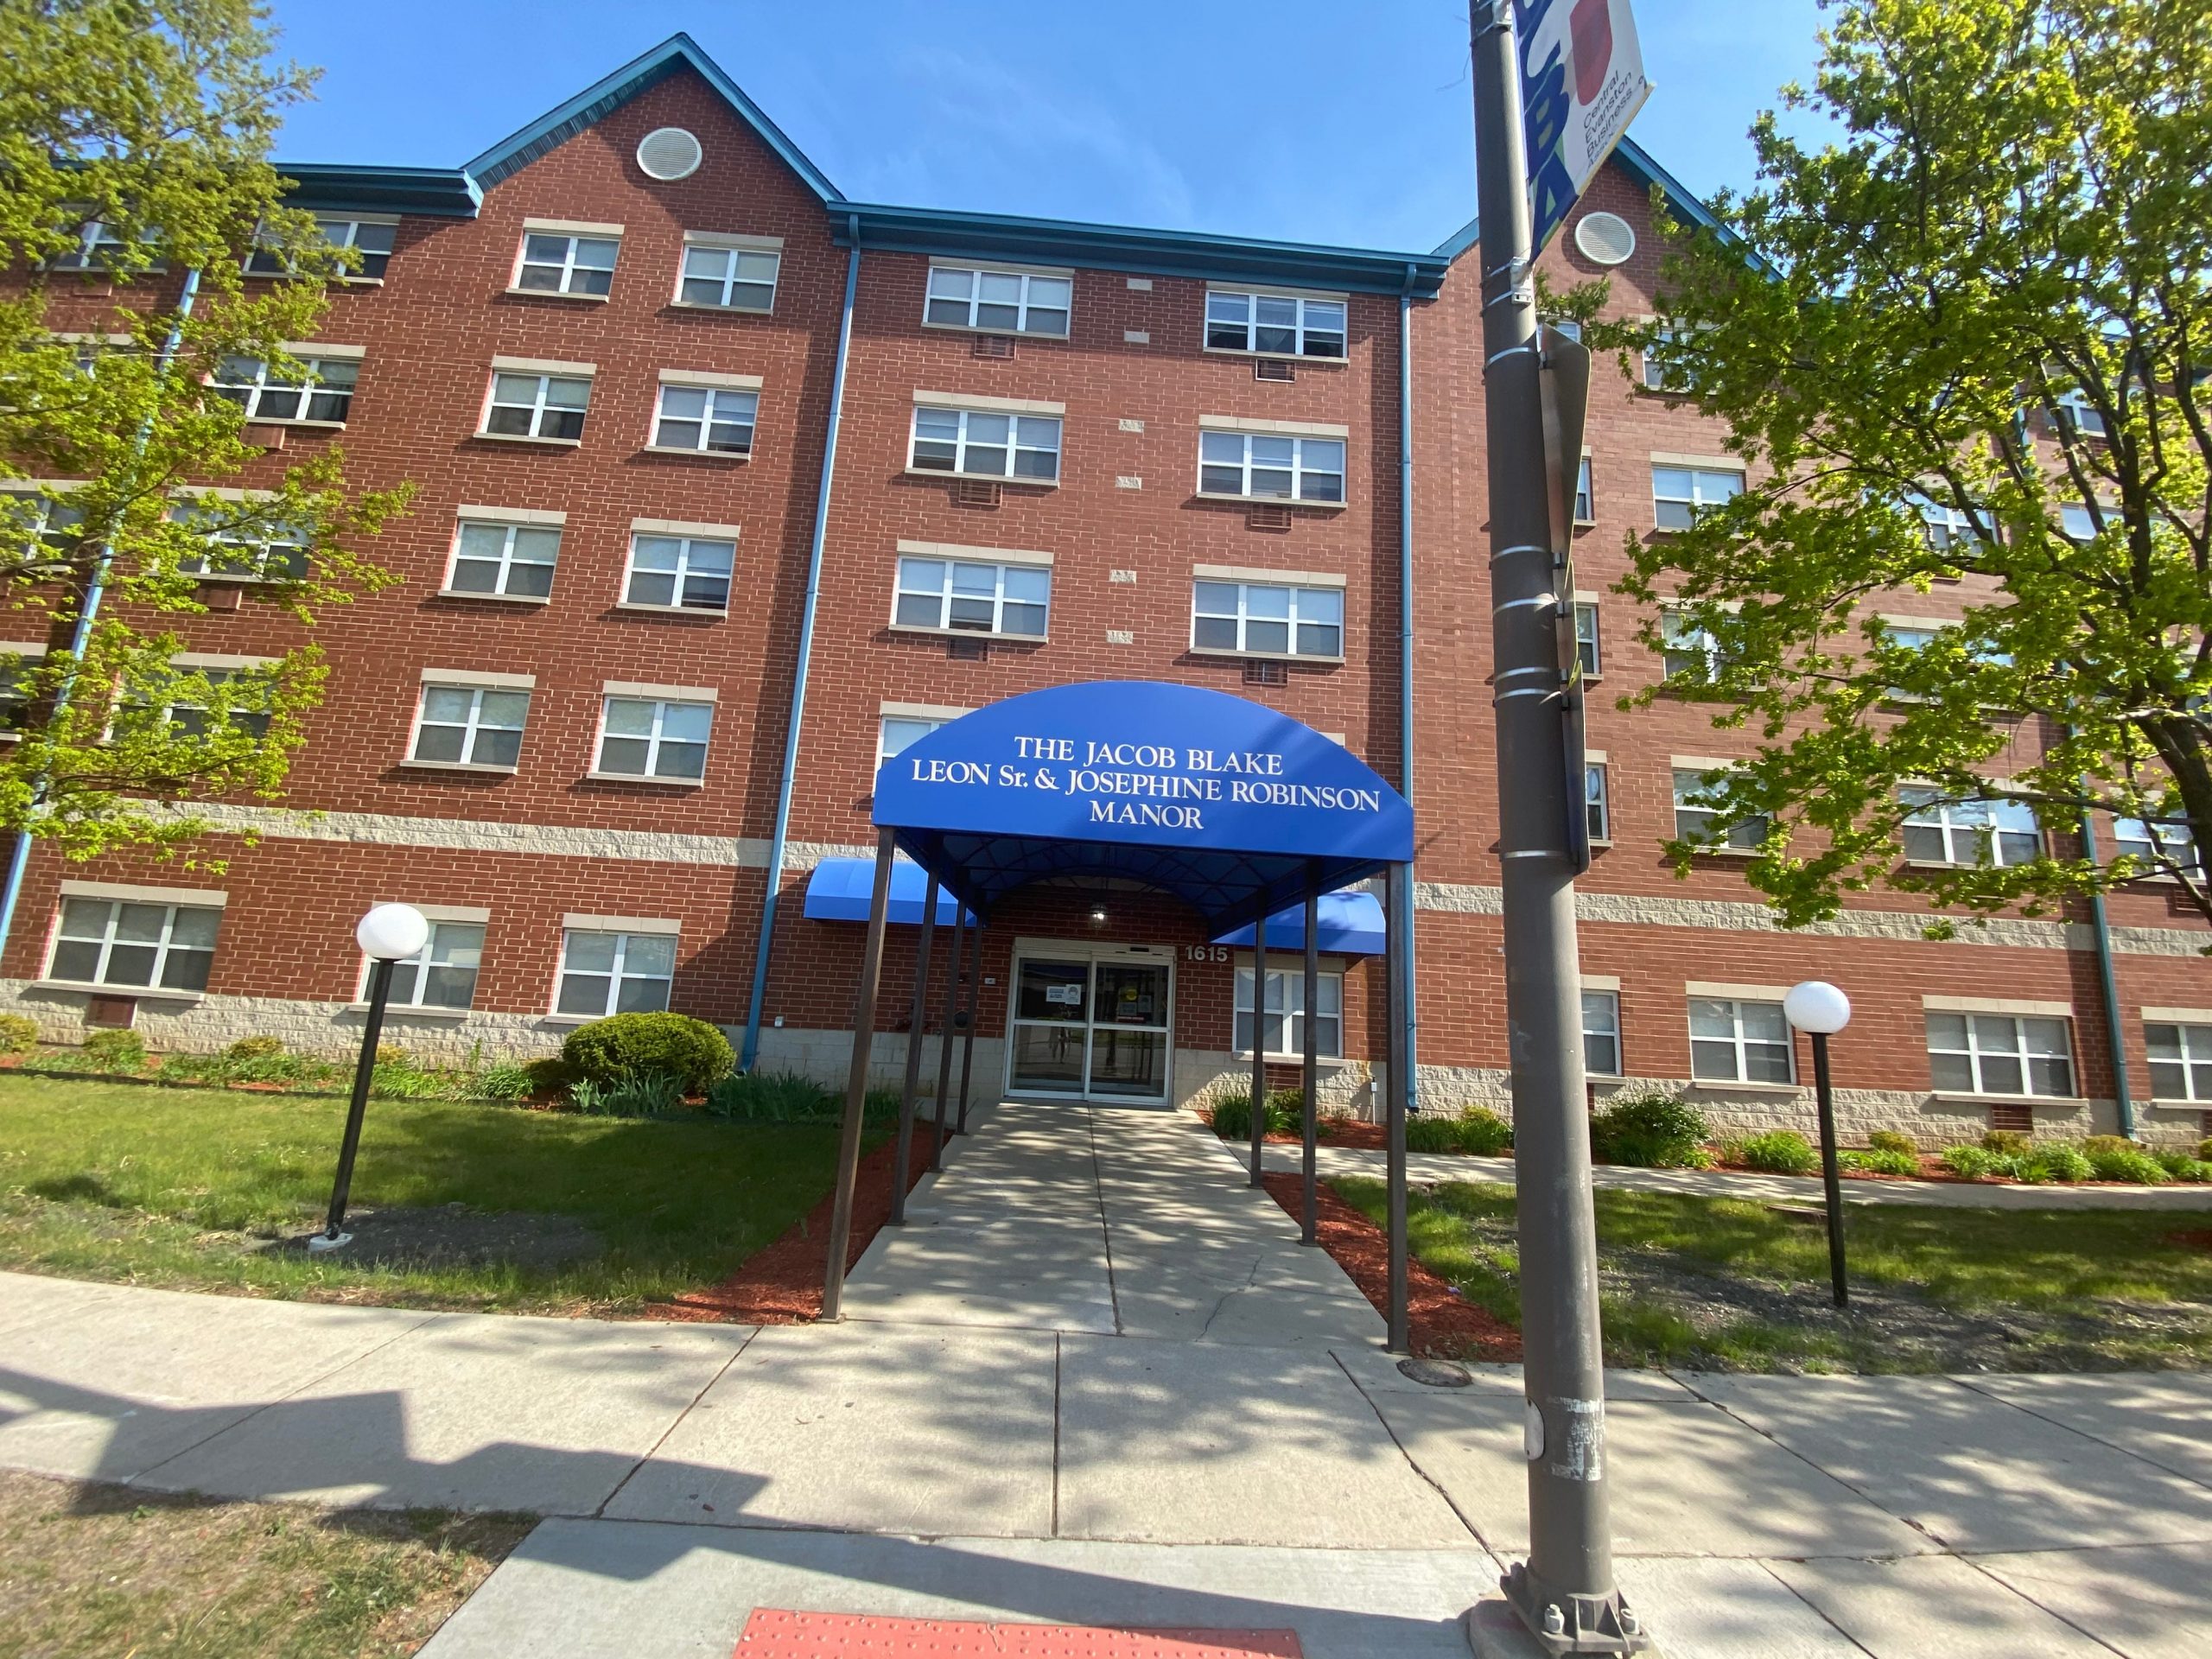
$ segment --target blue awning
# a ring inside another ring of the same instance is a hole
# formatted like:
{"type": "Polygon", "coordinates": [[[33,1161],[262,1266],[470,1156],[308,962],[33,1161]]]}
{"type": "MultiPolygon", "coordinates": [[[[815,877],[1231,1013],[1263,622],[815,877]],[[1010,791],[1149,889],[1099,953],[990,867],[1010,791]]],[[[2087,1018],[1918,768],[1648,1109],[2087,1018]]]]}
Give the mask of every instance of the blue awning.
{"type": "MultiPolygon", "coordinates": [[[[1382,956],[1386,952],[1386,919],[1380,902],[1368,892],[1345,891],[1323,893],[1318,902],[1318,948],[1324,952],[1345,955],[1382,956]]],[[[1267,925],[1267,944],[1270,953],[1286,950],[1302,952],[1305,944],[1303,902],[1272,914],[1267,925]]],[[[1215,936],[1211,943],[1250,948],[1254,944],[1255,928],[1250,925],[1215,936]]]]}
{"type": "MultiPolygon", "coordinates": [[[[872,858],[840,857],[823,860],[815,868],[808,881],[803,914],[814,920],[868,922],[876,861],[872,858]]],[[[920,866],[900,859],[893,862],[887,912],[889,924],[921,925],[929,879],[920,866]]],[[[952,926],[958,918],[958,905],[950,892],[939,889],[937,918],[939,925],[952,926]]]]}

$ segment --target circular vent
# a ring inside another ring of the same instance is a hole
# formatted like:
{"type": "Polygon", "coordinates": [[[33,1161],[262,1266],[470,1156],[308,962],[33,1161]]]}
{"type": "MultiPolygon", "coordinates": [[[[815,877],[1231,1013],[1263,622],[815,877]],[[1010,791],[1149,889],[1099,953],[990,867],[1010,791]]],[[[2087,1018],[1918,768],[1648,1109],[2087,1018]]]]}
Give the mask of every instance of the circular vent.
{"type": "Polygon", "coordinates": [[[689,130],[675,127],[666,127],[652,131],[642,139],[636,152],[639,167],[651,178],[665,181],[679,180],[692,175],[701,164],[703,154],[698,139],[689,130]]]}
{"type": "Polygon", "coordinates": [[[1634,228],[1622,217],[1607,212],[1590,212],[1580,219],[1575,232],[1575,243],[1581,252],[1592,262],[1602,266],[1617,266],[1629,260],[1637,247],[1634,228]]]}

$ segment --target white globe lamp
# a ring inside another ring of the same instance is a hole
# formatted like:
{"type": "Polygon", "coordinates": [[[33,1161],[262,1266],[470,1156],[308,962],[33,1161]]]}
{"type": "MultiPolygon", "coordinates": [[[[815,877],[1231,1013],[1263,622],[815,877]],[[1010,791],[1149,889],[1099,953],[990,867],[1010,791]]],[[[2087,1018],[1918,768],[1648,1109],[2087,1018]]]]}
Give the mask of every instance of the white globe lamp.
{"type": "Polygon", "coordinates": [[[375,906],[364,915],[356,927],[356,939],[365,954],[375,960],[397,961],[413,957],[423,950],[429,938],[429,923],[421,911],[405,904],[390,903],[375,906]]]}
{"type": "Polygon", "coordinates": [[[343,1226],[375,1063],[396,963],[423,952],[429,938],[430,924],[422,912],[406,904],[389,903],[374,906],[361,918],[355,929],[356,944],[371,960],[363,1034],[326,1229],[306,1242],[311,1253],[339,1249],[351,1240],[343,1226]]]}
{"type": "Polygon", "coordinates": [[[1793,1027],[1811,1033],[1827,1035],[1841,1031],[1848,1023],[1852,1014],[1849,999],[1838,987],[1826,982],[1810,981],[1799,983],[1786,993],[1783,1007],[1786,1019],[1793,1027]]]}
{"type": "Polygon", "coordinates": [[[1847,1027],[1852,1012],[1849,999],[1838,987],[1825,982],[1808,980],[1795,986],[1785,994],[1783,1010],[1789,1026],[1810,1034],[1814,1058],[1815,1090],[1826,1199],[1833,1300],[1838,1309],[1848,1306],[1848,1291],[1843,1230],[1836,1127],[1829,1066],[1828,1038],[1847,1027]]]}

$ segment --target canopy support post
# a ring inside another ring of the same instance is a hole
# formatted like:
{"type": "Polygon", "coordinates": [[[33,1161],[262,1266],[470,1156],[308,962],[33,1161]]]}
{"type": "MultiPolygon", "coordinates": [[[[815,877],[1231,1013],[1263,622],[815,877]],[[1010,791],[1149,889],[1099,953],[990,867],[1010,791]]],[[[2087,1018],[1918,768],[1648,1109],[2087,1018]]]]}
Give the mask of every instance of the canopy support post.
{"type": "Polygon", "coordinates": [[[850,1238],[869,1065],[874,1027],[895,839],[893,829],[879,830],[876,868],[855,1013],[853,1052],[849,1068],[820,1319],[827,1323],[838,1321],[850,1238]]]}
{"type": "Polygon", "coordinates": [[[904,1225],[910,1158],[922,1046],[926,1025],[926,1002],[940,882],[933,873],[927,882],[921,931],[918,945],[894,1158],[893,1186],[888,1224],[904,1225]]]}
{"type": "Polygon", "coordinates": [[[1254,967],[1254,1012],[1250,1121],[1249,1128],[1249,1185],[1255,1189],[1263,1186],[1263,1149],[1266,1129],[1265,1018],[1265,989],[1267,973],[1267,915],[1262,913],[1255,926],[1254,967]]]}
{"type": "Polygon", "coordinates": [[[957,1133],[967,1134],[974,1044],[980,1003],[980,970],[982,956],[982,918],[978,915],[971,931],[971,950],[965,1003],[960,1089],[960,1102],[957,1133]]]}
{"type": "Polygon", "coordinates": [[[933,1141],[929,1166],[932,1172],[940,1168],[947,1130],[948,1101],[955,1011],[958,995],[962,961],[966,944],[967,909],[956,897],[956,918],[948,963],[948,976],[941,1010],[938,1058],[933,1110],[933,1141]]]}
{"type": "Polygon", "coordinates": [[[1319,889],[1318,873],[1310,871],[1305,906],[1305,943],[1302,1018],[1303,1029],[1301,1175],[1302,1179],[1301,1245],[1316,1245],[1318,1232],[1317,1160],[1319,1059],[1318,1039],[1318,990],[1319,980],[1318,938],[1319,889]]]}
{"type": "Polygon", "coordinates": [[[1402,925],[1401,890],[1408,879],[1410,864],[1393,862],[1385,870],[1388,1006],[1387,1147],[1386,1162],[1388,1220],[1388,1350],[1399,1354],[1409,1353],[1406,1117],[1409,1085],[1405,1012],[1410,993],[1407,930],[1402,925]]]}

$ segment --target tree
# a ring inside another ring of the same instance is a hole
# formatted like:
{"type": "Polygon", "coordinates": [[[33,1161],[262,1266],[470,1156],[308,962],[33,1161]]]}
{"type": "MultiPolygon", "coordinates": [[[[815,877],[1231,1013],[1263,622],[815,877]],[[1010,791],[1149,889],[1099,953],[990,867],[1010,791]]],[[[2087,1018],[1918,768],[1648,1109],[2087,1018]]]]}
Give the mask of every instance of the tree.
{"type": "MultiPolygon", "coordinates": [[[[1835,8],[1814,89],[1783,88],[1785,104],[1832,118],[1837,138],[1816,149],[1786,135],[1771,111],[1756,123],[1757,187],[1713,205],[1719,230],[1668,226],[1660,321],[1593,326],[1592,344],[1653,355],[1667,389],[1727,423],[1748,486],[1679,532],[1633,542],[1625,591],[1653,607],[1644,639],[1676,646],[1659,695],[1713,704],[1716,725],[1750,730],[1758,747],[1741,768],[1707,779],[1699,799],[1761,841],[1748,873],[1792,926],[1835,914],[1843,893],[1883,883],[1972,911],[2039,908],[2150,874],[2165,874],[2209,918],[2212,893],[2191,849],[2212,843],[2212,41],[2200,0],[1846,0],[1835,8]],[[1932,590],[1955,626],[1885,622],[1932,590]],[[2028,833],[1993,834],[1993,813],[2028,833]]],[[[1696,845],[1676,840],[1668,849],[1683,868],[1696,845]]]]}
{"type": "Polygon", "coordinates": [[[0,601],[47,651],[0,660],[0,714],[17,736],[0,751],[0,828],[50,839],[75,858],[133,843],[174,849],[205,829],[183,803],[242,791],[276,796],[324,677],[318,651],[302,643],[266,666],[218,671],[180,665],[176,620],[202,612],[201,574],[251,572],[250,602],[276,607],[310,626],[321,609],[392,580],[347,548],[404,506],[405,490],[349,493],[335,449],[279,471],[245,435],[243,409],[208,385],[226,363],[265,362],[273,378],[302,373],[281,342],[315,339],[328,282],[355,257],[325,243],[311,215],[283,206],[286,182],[265,159],[285,107],[308,94],[311,74],[267,62],[272,41],[251,0],[0,0],[0,601]],[[242,262],[258,245],[279,275],[248,280],[242,262]],[[251,469],[252,491],[219,487],[251,469]]]}

